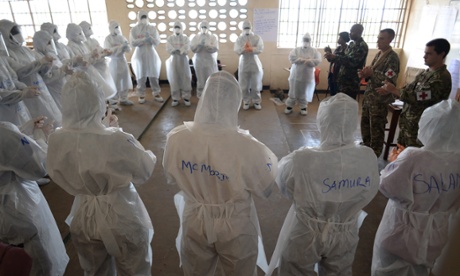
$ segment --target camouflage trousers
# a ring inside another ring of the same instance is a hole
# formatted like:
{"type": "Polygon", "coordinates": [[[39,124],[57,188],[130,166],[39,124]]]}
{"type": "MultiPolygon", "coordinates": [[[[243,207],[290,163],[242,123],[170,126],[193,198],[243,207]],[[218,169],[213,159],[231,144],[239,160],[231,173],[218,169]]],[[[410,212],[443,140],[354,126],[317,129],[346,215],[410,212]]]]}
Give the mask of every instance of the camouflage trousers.
{"type": "Polygon", "coordinates": [[[419,124],[420,117],[410,116],[405,116],[407,115],[404,113],[400,114],[399,123],[400,130],[398,138],[398,143],[406,147],[412,146],[413,147],[422,147],[423,145],[418,139],[418,133],[419,127],[418,122],[419,124]]]}
{"type": "Polygon", "coordinates": [[[357,83],[353,82],[351,83],[349,82],[345,83],[341,83],[339,79],[338,84],[338,91],[336,92],[341,92],[346,94],[351,97],[351,98],[356,99],[358,94],[360,91],[360,86],[359,82],[357,83]]]}
{"type": "Polygon", "coordinates": [[[363,144],[373,149],[373,150],[378,158],[381,154],[383,149],[385,134],[385,126],[387,122],[388,107],[386,103],[376,102],[370,100],[365,96],[362,108],[361,127],[361,135],[362,133],[363,144]]]}

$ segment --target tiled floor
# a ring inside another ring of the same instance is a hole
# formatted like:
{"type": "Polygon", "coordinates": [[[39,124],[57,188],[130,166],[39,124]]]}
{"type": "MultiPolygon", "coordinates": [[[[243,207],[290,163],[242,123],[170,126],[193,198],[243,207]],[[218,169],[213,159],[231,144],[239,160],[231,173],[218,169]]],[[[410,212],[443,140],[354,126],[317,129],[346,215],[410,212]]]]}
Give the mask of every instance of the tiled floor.
{"type": "MultiPolygon", "coordinates": [[[[140,105],[134,97],[135,105],[130,107],[124,107],[118,114],[121,127],[127,132],[133,133],[137,137],[142,136],[140,140],[144,147],[153,151],[158,159],[153,175],[150,180],[137,188],[140,195],[150,215],[155,231],[152,246],[154,255],[152,271],[152,275],[183,275],[179,266],[179,260],[175,247],[175,240],[178,228],[179,222],[173,202],[173,197],[179,188],[167,184],[162,169],[161,163],[167,133],[176,126],[193,119],[197,101],[193,98],[191,107],[186,107],[182,104],[176,107],[170,107],[170,100],[163,105],[153,102],[150,94],[145,105],[140,105]]],[[[252,108],[246,111],[241,110],[239,114],[240,127],[249,130],[251,134],[269,147],[280,159],[291,151],[303,146],[317,146],[319,142],[319,133],[316,126],[316,117],[318,102],[315,96],[309,107],[307,116],[301,116],[296,106],[292,114],[287,115],[283,114],[284,106],[275,104],[270,100],[271,94],[267,90],[263,94],[262,110],[258,111],[252,108]]],[[[283,222],[291,202],[282,196],[279,191],[275,191],[268,200],[255,199],[259,217],[267,258],[271,257],[283,222]]],[[[360,230],[360,240],[353,267],[354,271],[353,275],[370,275],[370,267],[372,255],[372,247],[374,236],[387,200],[379,193],[375,198],[365,209],[368,215],[360,230]]],[[[64,221],[69,212],[72,201],[72,197],[68,195],[54,183],[41,187],[60,228],[63,238],[69,238],[68,229],[64,221]]],[[[66,248],[71,259],[65,275],[82,275],[75,249],[72,244],[71,240],[66,239],[66,248]]],[[[169,95],[169,90],[167,86],[163,86],[162,97],[169,95]]],[[[386,162],[380,159],[378,167],[383,168],[386,162]]],[[[358,129],[355,137],[360,138],[358,129]]],[[[263,275],[261,270],[258,275],[263,275]]]]}

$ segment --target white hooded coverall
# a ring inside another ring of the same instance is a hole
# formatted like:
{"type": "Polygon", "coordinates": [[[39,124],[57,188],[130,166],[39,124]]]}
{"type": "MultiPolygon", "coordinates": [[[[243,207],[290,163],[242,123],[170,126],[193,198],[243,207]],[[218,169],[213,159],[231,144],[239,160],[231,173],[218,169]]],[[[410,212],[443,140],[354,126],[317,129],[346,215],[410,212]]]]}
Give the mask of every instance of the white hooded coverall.
{"type": "Polygon", "coordinates": [[[168,37],[166,45],[166,51],[171,55],[166,61],[166,71],[171,90],[171,96],[173,100],[177,101],[181,99],[181,91],[182,93],[182,97],[186,100],[190,100],[191,94],[191,73],[189,63],[188,53],[190,50],[190,41],[188,37],[183,34],[182,25],[179,21],[174,23],[174,28],[180,28],[179,34],[174,33],[168,37]]]}
{"type": "Polygon", "coordinates": [[[73,23],[69,23],[67,27],[66,32],[66,36],[68,40],[68,46],[72,53],[73,57],[81,57],[89,63],[82,68],[77,68],[75,69],[86,71],[90,76],[93,79],[100,84],[103,84],[102,90],[105,95],[105,99],[108,99],[114,96],[117,92],[114,82],[107,67],[102,66],[98,68],[96,66],[99,61],[100,63],[100,58],[92,53],[86,43],[85,45],[86,38],[82,29],[79,25],[73,23]]]}
{"type": "Polygon", "coordinates": [[[263,52],[264,46],[262,38],[250,31],[251,29],[251,23],[246,20],[243,24],[243,29],[246,29],[238,38],[234,46],[234,52],[239,55],[238,79],[243,95],[243,102],[248,104],[252,101],[254,103],[261,103],[261,98],[260,91],[262,91],[263,68],[258,55],[263,52]],[[253,51],[246,51],[248,46],[253,51]]]}
{"type": "Polygon", "coordinates": [[[268,275],[270,275],[279,263],[279,275],[317,275],[314,271],[315,264],[318,264],[319,275],[352,275],[352,265],[359,238],[358,230],[366,214],[361,210],[377,195],[379,179],[377,159],[371,148],[354,144],[354,135],[358,122],[358,104],[345,94],[339,93],[320,102],[317,118],[321,144],[319,148],[300,148],[280,160],[278,174],[276,181],[282,193],[293,199],[293,204],[285,220],[271,261],[268,275]]]}
{"type": "Polygon", "coordinates": [[[130,40],[131,44],[135,49],[131,59],[132,67],[137,80],[137,92],[140,97],[144,97],[145,95],[147,77],[149,78],[149,82],[154,95],[159,95],[161,90],[159,84],[159,79],[161,67],[161,60],[155,48],[160,44],[160,38],[158,32],[154,26],[148,23],[148,13],[141,9],[138,13],[138,24],[132,28],[130,32],[130,40]],[[141,21],[141,16],[147,16],[147,20],[145,24],[141,21]]]}
{"type": "Polygon", "coordinates": [[[26,94],[24,90],[27,86],[19,81],[15,72],[9,65],[9,57],[4,56],[0,56],[0,121],[7,121],[12,123],[19,127],[27,122],[32,118],[26,106],[22,100],[26,98],[26,94]]]}
{"type": "Polygon", "coordinates": [[[192,59],[195,72],[197,80],[197,97],[200,98],[202,94],[206,81],[211,74],[218,71],[217,60],[217,53],[219,49],[219,44],[216,36],[212,34],[209,30],[209,23],[206,21],[202,21],[200,24],[200,28],[201,32],[194,36],[191,42],[191,50],[195,53],[192,59]]]}
{"type": "Polygon", "coordinates": [[[290,70],[289,83],[289,89],[288,98],[285,105],[292,108],[297,100],[300,107],[302,109],[307,107],[307,103],[312,101],[313,95],[316,87],[314,72],[315,74],[315,68],[322,60],[320,52],[314,48],[310,46],[311,37],[309,33],[306,33],[303,38],[309,41],[307,45],[303,45],[302,47],[298,47],[292,50],[289,55],[289,60],[292,65],[290,70]]]}
{"type": "Polygon", "coordinates": [[[459,210],[460,206],[460,104],[454,100],[450,99],[441,102],[427,109],[423,113],[419,122],[418,138],[425,147],[420,148],[410,147],[405,149],[394,162],[390,163],[381,173],[380,191],[389,198],[387,205],[375,237],[374,250],[372,264],[372,275],[394,275],[417,276],[429,275],[431,269],[446,244],[448,237],[449,218],[459,210]]]}
{"type": "Polygon", "coordinates": [[[99,84],[95,82],[84,72],[75,72],[65,86],[62,94],[63,126],[50,136],[47,162],[49,175],[64,190],[75,197],[71,212],[66,221],[69,224],[73,242],[78,252],[80,263],[86,275],[115,275],[115,267],[117,275],[150,275],[152,258],[150,243],[153,236],[153,228],[148,213],[133,184],[142,184],[151,176],[156,160],[154,153],[145,150],[141,144],[131,135],[118,128],[105,128],[101,122],[105,109],[104,97],[99,84]]]}
{"type": "Polygon", "coordinates": [[[111,72],[108,66],[108,60],[106,59],[107,53],[105,53],[103,48],[101,47],[99,42],[95,38],[91,37],[93,33],[91,24],[83,20],[79,25],[84,33],[86,39],[84,43],[87,47],[93,56],[91,63],[97,70],[105,81],[107,85],[113,89],[113,95],[115,95],[118,91],[115,85],[115,81],[112,77],[111,72]],[[97,55],[94,54],[97,53],[97,55]]]}
{"type": "Polygon", "coordinates": [[[185,275],[214,275],[217,261],[221,263],[226,275],[256,275],[256,262],[265,271],[267,267],[255,206],[252,198],[253,194],[265,198],[269,196],[274,186],[278,158],[265,146],[244,130],[238,129],[238,112],[241,102],[241,91],[235,78],[229,72],[221,71],[211,75],[207,82],[196,112],[194,122],[187,122],[175,128],[168,134],[163,162],[163,166],[169,183],[178,185],[182,192],[176,196],[176,206],[182,223],[178,236],[179,244],[178,249],[185,275]]]}
{"type": "Polygon", "coordinates": [[[58,41],[61,37],[57,30],[57,25],[48,22],[41,24],[41,30],[47,31],[53,37],[54,41],[58,54],[59,59],[62,61],[69,59],[72,57],[71,51],[67,48],[67,46],[60,42],[58,41]]]}
{"type": "Polygon", "coordinates": [[[8,122],[0,122],[0,240],[15,245],[24,244],[24,249],[33,259],[31,276],[63,275],[69,260],[58,228],[47,202],[35,180],[44,177],[46,173],[45,167],[46,151],[42,148],[32,139],[19,131],[17,127],[8,122]]]}
{"type": "Polygon", "coordinates": [[[36,86],[41,94],[37,97],[32,97],[23,100],[33,118],[41,116],[46,116],[50,121],[54,121],[54,126],[60,126],[62,121],[62,114],[55,102],[42,78],[39,73],[40,70],[46,70],[49,66],[41,62],[36,54],[28,48],[19,44],[10,37],[11,31],[17,24],[8,20],[0,20],[0,28],[11,58],[10,65],[16,72],[20,82],[22,82],[28,86],[36,86]]]}
{"type": "MultiPolygon", "coordinates": [[[[66,80],[66,73],[62,70],[59,69],[62,68],[63,64],[60,60],[57,54],[56,49],[52,49],[51,45],[49,43],[54,40],[49,33],[45,31],[37,31],[34,35],[33,40],[34,50],[40,59],[46,56],[50,56],[54,58],[53,63],[52,61],[51,66],[47,66],[44,70],[40,70],[40,74],[55,102],[60,111],[61,109],[61,93],[62,89],[65,84],[66,80]]],[[[69,59],[65,62],[69,62],[72,60],[69,59]]]]}
{"type": "Polygon", "coordinates": [[[119,24],[115,21],[111,21],[109,24],[109,29],[110,33],[105,39],[104,43],[104,47],[113,52],[110,56],[109,69],[115,84],[120,101],[128,101],[128,94],[129,90],[133,88],[132,82],[125,54],[131,51],[128,40],[122,35],[121,30],[119,24]]]}

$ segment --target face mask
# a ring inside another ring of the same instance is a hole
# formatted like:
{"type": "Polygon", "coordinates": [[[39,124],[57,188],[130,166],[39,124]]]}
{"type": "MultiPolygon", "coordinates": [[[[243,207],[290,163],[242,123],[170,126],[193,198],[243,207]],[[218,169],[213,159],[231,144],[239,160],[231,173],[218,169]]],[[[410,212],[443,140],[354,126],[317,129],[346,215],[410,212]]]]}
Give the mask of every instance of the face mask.
{"type": "Polygon", "coordinates": [[[83,33],[79,33],[76,38],[76,40],[75,38],[76,42],[82,42],[86,41],[86,38],[83,33]]]}
{"type": "Polygon", "coordinates": [[[142,24],[146,25],[148,22],[146,18],[142,18],[144,19],[141,19],[141,24],[142,24]]]}
{"type": "Polygon", "coordinates": [[[245,35],[249,35],[250,33],[250,29],[246,29],[243,31],[245,35]]]}
{"type": "Polygon", "coordinates": [[[114,29],[114,33],[117,35],[121,35],[121,31],[120,31],[119,27],[117,27],[114,29]]]}
{"type": "Polygon", "coordinates": [[[24,38],[21,33],[19,33],[17,34],[12,36],[15,41],[20,45],[22,45],[24,42],[25,41],[24,38]]]}
{"type": "Polygon", "coordinates": [[[179,35],[180,33],[180,28],[174,28],[174,31],[176,35],[179,35]]]}
{"type": "Polygon", "coordinates": [[[51,53],[56,54],[56,52],[55,48],[51,45],[47,45],[46,47],[46,51],[47,53],[51,53]]]}
{"type": "Polygon", "coordinates": [[[201,29],[202,33],[206,34],[207,33],[207,29],[208,28],[204,27],[202,28],[201,29]]]}
{"type": "Polygon", "coordinates": [[[93,35],[93,33],[92,29],[90,29],[86,32],[88,33],[88,37],[92,35],[93,35]]]}
{"type": "Polygon", "coordinates": [[[310,42],[305,42],[304,40],[303,45],[303,47],[306,48],[310,47],[310,42]]]}
{"type": "Polygon", "coordinates": [[[62,37],[56,32],[54,32],[53,35],[54,40],[57,41],[62,37]]]}

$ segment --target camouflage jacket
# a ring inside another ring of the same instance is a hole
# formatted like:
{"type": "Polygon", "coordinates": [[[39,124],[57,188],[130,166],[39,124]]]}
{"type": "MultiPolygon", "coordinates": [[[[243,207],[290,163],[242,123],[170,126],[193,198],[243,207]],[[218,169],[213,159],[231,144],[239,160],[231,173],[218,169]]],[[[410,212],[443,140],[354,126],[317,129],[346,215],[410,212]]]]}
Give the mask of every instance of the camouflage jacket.
{"type": "Polygon", "coordinates": [[[337,54],[334,60],[342,65],[339,72],[338,81],[340,83],[350,83],[354,84],[359,85],[358,69],[362,69],[364,67],[368,53],[368,46],[366,42],[361,38],[357,40],[349,43],[348,49],[348,53],[346,54],[342,52],[337,54]]]}
{"type": "Polygon", "coordinates": [[[396,85],[400,68],[400,63],[399,58],[396,52],[391,49],[387,54],[384,54],[380,51],[375,57],[371,65],[373,70],[373,74],[368,81],[365,93],[365,97],[370,101],[376,103],[388,104],[394,101],[393,94],[382,95],[378,93],[375,89],[382,86],[385,79],[395,85],[396,85]],[[379,57],[383,54],[382,59],[384,60],[379,60],[379,57]]]}
{"type": "Polygon", "coordinates": [[[434,71],[426,70],[417,75],[414,81],[401,89],[400,94],[401,94],[400,99],[404,102],[404,106],[401,115],[402,116],[409,120],[419,120],[424,110],[429,107],[443,100],[448,99],[451,89],[452,84],[451,81],[451,76],[445,65],[434,71]]]}

